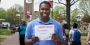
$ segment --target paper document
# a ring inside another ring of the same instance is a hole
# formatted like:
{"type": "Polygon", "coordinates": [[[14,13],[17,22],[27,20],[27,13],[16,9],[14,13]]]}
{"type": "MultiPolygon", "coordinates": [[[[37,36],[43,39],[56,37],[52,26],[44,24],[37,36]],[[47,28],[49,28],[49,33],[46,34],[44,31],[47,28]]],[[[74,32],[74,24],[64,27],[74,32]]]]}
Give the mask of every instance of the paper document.
{"type": "Polygon", "coordinates": [[[36,25],[35,28],[35,36],[38,36],[40,40],[51,40],[52,33],[53,35],[54,33],[54,25],[36,25]]]}

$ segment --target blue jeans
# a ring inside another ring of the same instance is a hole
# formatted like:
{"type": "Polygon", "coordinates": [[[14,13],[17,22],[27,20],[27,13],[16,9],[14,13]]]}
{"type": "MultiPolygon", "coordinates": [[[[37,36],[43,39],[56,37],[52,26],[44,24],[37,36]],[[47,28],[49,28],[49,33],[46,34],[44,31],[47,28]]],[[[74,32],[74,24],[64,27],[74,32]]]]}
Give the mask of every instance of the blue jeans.
{"type": "Polygon", "coordinates": [[[65,43],[66,41],[66,45],[68,45],[68,39],[67,37],[65,43]]]}

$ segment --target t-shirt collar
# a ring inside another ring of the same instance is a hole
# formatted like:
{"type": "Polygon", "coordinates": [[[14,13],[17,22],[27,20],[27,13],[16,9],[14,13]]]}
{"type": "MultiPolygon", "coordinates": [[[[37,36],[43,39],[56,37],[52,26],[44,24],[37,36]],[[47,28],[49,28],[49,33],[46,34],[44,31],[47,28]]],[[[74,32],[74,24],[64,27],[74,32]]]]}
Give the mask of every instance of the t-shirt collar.
{"type": "MultiPolygon", "coordinates": [[[[52,24],[53,23],[51,18],[49,18],[49,21],[44,24],[52,24]]],[[[38,17],[37,20],[39,23],[43,23],[40,19],[40,17],[38,17]]]]}

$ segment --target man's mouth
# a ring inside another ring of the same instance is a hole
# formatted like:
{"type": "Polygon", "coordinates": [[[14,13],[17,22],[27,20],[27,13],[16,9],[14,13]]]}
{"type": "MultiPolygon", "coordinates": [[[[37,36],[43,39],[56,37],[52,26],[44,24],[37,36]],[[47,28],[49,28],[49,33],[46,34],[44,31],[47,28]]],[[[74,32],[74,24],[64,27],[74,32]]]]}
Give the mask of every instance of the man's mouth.
{"type": "Polygon", "coordinates": [[[43,16],[46,16],[48,14],[43,14],[43,16]]]}

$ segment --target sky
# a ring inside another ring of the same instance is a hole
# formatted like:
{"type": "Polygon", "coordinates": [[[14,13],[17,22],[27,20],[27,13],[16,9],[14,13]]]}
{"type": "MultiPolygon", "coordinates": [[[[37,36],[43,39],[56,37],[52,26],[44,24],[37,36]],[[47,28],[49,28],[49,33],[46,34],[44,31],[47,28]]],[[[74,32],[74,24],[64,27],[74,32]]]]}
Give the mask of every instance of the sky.
{"type": "MultiPolygon", "coordinates": [[[[2,7],[6,10],[15,4],[21,4],[19,5],[24,6],[24,0],[1,0],[0,8],[1,7],[2,7]]],[[[35,8],[38,7],[41,1],[45,1],[43,0],[35,0],[34,4],[35,2],[34,6],[34,10],[37,11],[38,11],[39,8],[35,8]]],[[[71,8],[72,10],[76,8],[78,3],[76,4],[74,4],[71,8]]],[[[66,1],[61,1],[64,2],[66,1]]],[[[57,0],[53,0],[55,1],[57,0]]],[[[58,3],[57,5],[59,5],[58,3]]]]}
{"type": "Polygon", "coordinates": [[[23,6],[24,4],[24,0],[1,0],[1,2],[0,7],[4,7],[2,8],[8,9],[9,8],[15,4],[19,4],[23,6]]]}

